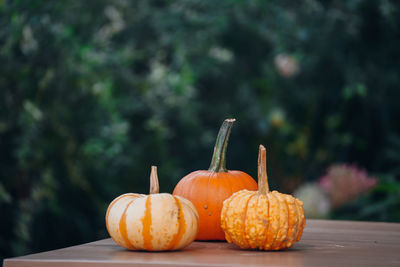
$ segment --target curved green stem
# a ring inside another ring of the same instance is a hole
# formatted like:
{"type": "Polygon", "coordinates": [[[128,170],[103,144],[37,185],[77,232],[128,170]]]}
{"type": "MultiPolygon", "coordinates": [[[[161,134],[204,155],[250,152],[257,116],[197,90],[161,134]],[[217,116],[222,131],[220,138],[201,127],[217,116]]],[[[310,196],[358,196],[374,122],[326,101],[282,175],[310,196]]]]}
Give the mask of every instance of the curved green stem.
{"type": "Polygon", "coordinates": [[[227,147],[228,142],[232,126],[235,121],[235,119],[226,119],[223,123],[219,131],[214,149],[212,160],[209,169],[209,171],[214,172],[227,172],[226,165],[226,159],[225,159],[227,147]]]}

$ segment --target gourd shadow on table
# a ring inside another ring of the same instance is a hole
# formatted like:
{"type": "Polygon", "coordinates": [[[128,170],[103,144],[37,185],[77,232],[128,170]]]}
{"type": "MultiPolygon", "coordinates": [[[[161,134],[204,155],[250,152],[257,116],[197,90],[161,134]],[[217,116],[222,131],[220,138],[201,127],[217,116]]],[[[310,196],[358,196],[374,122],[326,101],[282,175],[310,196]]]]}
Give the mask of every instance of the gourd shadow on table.
{"type": "Polygon", "coordinates": [[[312,245],[308,244],[297,244],[293,247],[289,249],[277,251],[243,250],[236,246],[222,241],[206,242],[196,242],[181,250],[175,251],[161,251],[157,252],[139,251],[130,251],[116,245],[114,250],[111,256],[113,260],[122,261],[130,261],[152,263],[173,263],[177,264],[190,263],[206,264],[211,265],[224,264],[232,266],[237,265],[261,264],[284,265],[289,265],[304,266],[303,261],[304,255],[303,251],[311,250],[312,245]]]}

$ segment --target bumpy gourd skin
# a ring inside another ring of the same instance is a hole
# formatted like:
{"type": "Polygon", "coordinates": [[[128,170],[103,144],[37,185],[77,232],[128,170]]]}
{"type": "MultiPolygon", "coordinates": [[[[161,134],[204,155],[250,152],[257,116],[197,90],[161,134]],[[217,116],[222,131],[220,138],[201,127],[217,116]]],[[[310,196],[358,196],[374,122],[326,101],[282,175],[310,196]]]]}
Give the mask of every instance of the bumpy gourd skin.
{"type": "Polygon", "coordinates": [[[295,243],[300,240],[305,224],[305,219],[303,207],[303,202],[290,195],[280,193],[276,191],[269,192],[268,179],[266,172],[266,149],[260,144],[258,168],[258,191],[254,191],[242,190],[235,193],[230,197],[224,201],[221,213],[221,227],[224,231],[226,240],[230,243],[234,243],[243,249],[278,250],[289,248],[295,243]]]}
{"type": "Polygon", "coordinates": [[[300,240],[305,224],[305,219],[301,201],[289,195],[280,193],[276,191],[271,192],[265,195],[261,195],[256,191],[243,190],[234,194],[224,202],[221,217],[221,226],[225,233],[225,236],[228,242],[234,243],[244,249],[279,250],[289,248],[295,243],[300,240]]]}

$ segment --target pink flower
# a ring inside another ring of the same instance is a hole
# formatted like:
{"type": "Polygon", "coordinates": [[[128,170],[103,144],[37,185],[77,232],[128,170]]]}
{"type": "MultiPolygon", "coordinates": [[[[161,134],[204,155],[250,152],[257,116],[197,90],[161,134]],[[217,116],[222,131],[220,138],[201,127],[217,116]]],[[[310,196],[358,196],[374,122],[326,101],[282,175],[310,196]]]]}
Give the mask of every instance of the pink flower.
{"type": "Polygon", "coordinates": [[[328,168],[326,175],[319,179],[319,184],[321,187],[330,197],[332,206],[335,208],[339,207],[348,202],[354,200],[363,193],[367,191],[376,185],[377,181],[376,177],[369,177],[366,171],[358,168],[355,165],[342,164],[338,165],[333,165],[328,168]]]}
{"type": "Polygon", "coordinates": [[[281,75],[286,78],[289,78],[299,73],[300,69],[300,67],[298,61],[292,56],[285,54],[278,54],[275,58],[274,60],[275,66],[280,74],[281,75]]]}

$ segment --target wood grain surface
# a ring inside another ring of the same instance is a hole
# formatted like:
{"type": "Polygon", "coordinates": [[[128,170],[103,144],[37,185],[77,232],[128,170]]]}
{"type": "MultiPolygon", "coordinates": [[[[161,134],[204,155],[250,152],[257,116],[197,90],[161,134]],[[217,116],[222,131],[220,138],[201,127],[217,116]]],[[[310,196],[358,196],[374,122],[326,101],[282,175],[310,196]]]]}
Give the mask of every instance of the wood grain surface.
{"type": "Polygon", "coordinates": [[[276,252],[269,252],[245,250],[240,250],[234,245],[223,242],[195,242],[183,250],[174,252],[146,252],[128,251],[115,244],[111,239],[107,239],[72,247],[8,259],[3,262],[5,267],[67,266],[78,267],[89,266],[93,267],[102,266],[219,266],[328,266],[400,266],[400,224],[363,222],[312,220],[307,220],[307,224],[301,241],[289,250],[276,252]]]}

